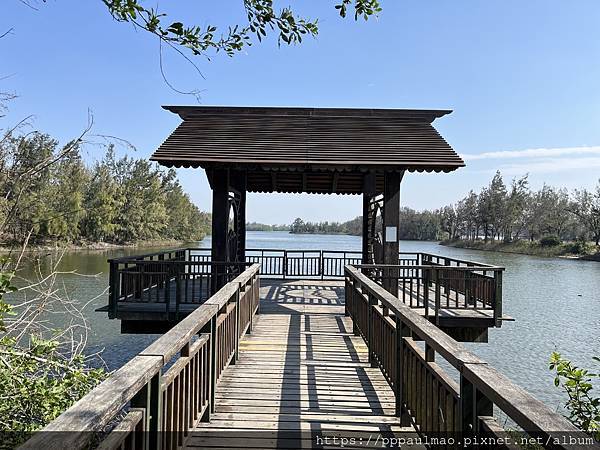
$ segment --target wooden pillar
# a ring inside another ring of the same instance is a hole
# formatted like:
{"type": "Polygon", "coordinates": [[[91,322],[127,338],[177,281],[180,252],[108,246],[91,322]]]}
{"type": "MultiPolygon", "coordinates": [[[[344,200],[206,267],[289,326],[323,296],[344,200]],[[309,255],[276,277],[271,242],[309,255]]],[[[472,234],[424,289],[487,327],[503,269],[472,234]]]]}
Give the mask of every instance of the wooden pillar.
{"type": "Polygon", "coordinates": [[[246,238],[246,199],[247,177],[247,171],[239,171],[237,174],[237,185],[240,196],[239,212],[238,225],[239,229],[237,230],[238,236],[238,262],[245,262],[246,238]]]}
{"type": "Polygon", "coordinates": [[[362,264],[369,264],[369,258],[368,251],[369,237],[368,235],[369,231],[369,209],[370,197],[365,193],[363,193],[362,224],[362,264]]]}
{"type": "MultiPolygon", "coordinates": [[[[400,185],[404,172],[391,171],[385,172],[384,187],[383,226],[383,264],[399,265],[399,246],[400,192],[400,185]]],[[[384,280],[384,288],[397,297],[398,291],[398,283],[395,277],[397,270],[386,270],[387,276],[384,280]]]]}
{"type": "MultiPolygon", "coordinates": [[[[212,186],[213,190],[212,209],[211,262],[226,262],[228,259],[227,236],[229,217],[229,204],[228,200],[229,190],[229,177],[228,170],[224,169],[215,169],[212,173],[212,186]]],[[[222,274],[225,268],[213,265],[211,270],[212,276],[211,290],[213,294],[224,285],[223,280],[227,278],[222,274]]]]}
{"type": "Polygon", "coordinates": [[[370,172],[365,174],[363,180],[363,202],[362,225],[362,264],[369,264],[369,231],[370,233],[369,225],[369,206],[372,199],[376,194],[376,173],[370,172]]]}

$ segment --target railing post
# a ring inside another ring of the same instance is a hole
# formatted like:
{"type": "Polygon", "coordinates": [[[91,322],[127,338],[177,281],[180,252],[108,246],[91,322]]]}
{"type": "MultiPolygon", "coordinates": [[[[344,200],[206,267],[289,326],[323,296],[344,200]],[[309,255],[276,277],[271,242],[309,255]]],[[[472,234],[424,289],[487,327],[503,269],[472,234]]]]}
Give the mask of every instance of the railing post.
{"type": "MultiPolygon", "coordinates": [[[[449,291],[449,288],[450,280],[448,279],[445,280],[444,290],[444,294],[447,295],[448,295],[449,291]]],[[[449,267],[450,265],[450,260],[446,258],[444,258],[444,265],[445,267],[449,267]]],[[[448,271],[444,272],[448,274],[450,272],[448,271]]]]}
{"type": "Polygon", "coordinates": [[[146,439],[144,448],[150,450],[161,450],[162,412],[161,373],[159,370],[150,380],[132,399],[130,403],[132,408],[144,408],[146,412],[145,419],[145,431],[144,435],[146,439]]]}
{"type": "Polygon", "coordinates": [[[182,299],[181,284],[181,279],[180,272],[181,274],[181,269],[179,261],[172,263],[175,264],[175,280],[176,284],[175,303],[176,301],[175,308],[175,314],[176,320],[180,320],[179,319],[180,304],[182,299]]]}
{"type": "Polygon", "coordinates": [[[369,362],[372,367],[377,367],[377,363],[374,357],[373,346],[373,336],[374,332],[373,327],[373,321],[374,307],[378,302],[370,292],[368,295],[368,313],[367,318],[368,330],[367,334],[368,338],[368,343],[367,343],[369,354],[369,362]]]}
{"type": "Polygon", "coordinates": [[[436,268],[433,271],[434,275],[433,278],[435,281],[435,324],[439,326],[439,313],[441,306],[441,297],[440,274],[440,270],[436,268]]]}
{"type": "Polygon", "coordinates": [[[256,300],[255,295],[255,290],[254,285],[257,279],[257,274],[252,276],[248,291],[246,295],[250,295],[250,299],[249,304],[250,302],[249,311],[250,316],[249,319],[249,324],[247,334],[251,334],[253,330],[254,318],[254,305],[256,300]]]}
{"type": "Polygon", "coordinates": [[[284,250],[283,261],[283,278],[285,281],[287,274],[287,269],[288,263],[287,250],[284,250]]]}
{"type": "Polygon", "coordinates": [[[207,367],[206,371],[209,375],[209,379],[207,385],[207,397],[208,405],[200,420],[203,422],[210,422],[212,412],[214,412],[213,406],[214,404],[214,390],[213,381],[215,372],[214,369],[215,365],[214,356],[215,349],[213,345],[213,326],[216,322],[216,315],[200,330],[200,335],[205,334],[209,334],[209,339],[208,343],[209,347],[207,354],[207,362],[206,360],[207,367]]]}
{"type": "Polygon", "coordinates": [[[460,377],[459,411],[460,416],[459,419],[460,430],[463,437],[473,436],[474,431],[475,416],[474,405],[475,394],[473,384],[463,376],[461,372],[460,377]]]}
{"type": "Polygon", "coordinates": [[[238,286],[234,295],[234,299],[236,311],[235,318],[235,340],[234,353],[231,364],[234,366],[239,358],[240,326],[240,301],[241,283],[238,283],[238,286]]]}
{"type": "Polygon", "coordinates": [[[464,273],[465,291],[464,296],[464,300],[465,304],[464,307],[467,308],[471,302],[471,273],[469,270],[465,270],[464,273]]]}
{"type": "MultiPolygon", "coordinates": [[[[216,361],[217,361],[216,355],[217,351],[217,318],[219,314],[218,310],[211,319],[210,326],[211,339],[210,358],[210,365],[211,363],[210,372],[211,376],[210,385],[210,412],[214,414],[216,405],[215,404],[216,379],[217,365],[216,361]]],[[[210,414],[208,419],[210,421],[210,414]]]]}
{"type": "Polygon", "coordinates": [[[503,274],[502,270],[496,270],[494,273],[495,282],[494,303],[494,319],[496,328],[502,325],[501,321],[503,313],[503,305],[502,307],[503,299],[503,294],[502,290],[503,286],[503,274]]]}
{"type": "Polygon", "coordinates": [[[434,362],[435,360],[435,352],[433,348],[426,342],[425,343],[425,361],[430,362],[434,362]]]}
{"type": "Polygon", "coordinates": [[[403,414],[405,402],[405,397],[403,381],[404,375],[404,355],[406,350],[405,347],[404,338],[410,336],[410,329],[403,323],[398,315],[396,315],[395,320],[396,327],[395,331],[396,339],[396,371],[395,369],[396,377],[395,384],[396,388],[395,407],[395,414],[397,417],[401,417],[401,426],[407,426],[409,421],[407,416],[403,414]]]}
{"type": "Polygon", "coordinates": [[[480,432],[479,423],[479,417],[489,416],[493,416],[493,403],[472,383],[461,373],[460,378],[460,425],[463,436],[471,436],[480,432]]]}
{"type": "Polygon", "coordinates": [[[359,313],[356,307],[357,305],[356,297],[355,296],[359,295],[359,288],[357,280],[353,278],[352,283],[353,287],[351,300],[352,304],[352,311],[354,311],[354,315],[351,315],[352,319],[353,327],[353,336],[359,336],[360,334],[359,328],[357,325],[357,321],[359,313]]]}
{"type": "Polygon", "coordinates": [[[345,292],[344,299],[344,313],[346,317],[350,317],[349,306],[349,300],[348,302],[350,290],[350,283],[349,279],[345,273],[344,275],[345,285],[344,294],[345,292]]]}
{"type": "MultiPolygon", "coordinates": [[[[422,269],[423,287],[423,293],[424,311],[425,309],[424,315],[427,319],[429,315],[429,284],[430,272],[429,274],[430,269],[427,268],[422,269]]],[[[418,290],[417,295],[418,297],[418,290]]]]}
{"type": "Polygon", "coordinates": [[[323,250],[320,250],[319,253],[319,268],[321,280],[325,279],[324,278],[324,265],[323,250]]]}
{"type": "Polygon", "coordinates": [[[118,262],[113,260],[109,260],[110,269],[109,270],[109,319],[112,319],[116,317],[118,309],[118,301],[120,290],[120,278],[118,270],[118,262]]]}

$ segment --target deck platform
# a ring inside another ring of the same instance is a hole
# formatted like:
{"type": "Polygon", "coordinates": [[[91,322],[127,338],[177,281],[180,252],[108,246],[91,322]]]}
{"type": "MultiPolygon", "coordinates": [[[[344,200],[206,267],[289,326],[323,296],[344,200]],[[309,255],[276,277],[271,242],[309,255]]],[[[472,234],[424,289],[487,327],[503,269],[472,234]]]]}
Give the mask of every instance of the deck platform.
{"type": "Polygon", "coordinates": [[[290,281],[261,280],[261,295],[260,314],[251,335],[246,335],[240,343],[240,359],[226,369],[216,390],[216,412],[212,415],[210,423],[201,423],[188,441],[187,448],[340,448],[339,444],[328,446],[322,439],[328,435],[331,444],[334,436],[363,439],[362,444],[346,445],[346,448],[363,448],[370,437],[372,441],[400,434],[404,437],[417,434],[413,428],[400,426],[400,419],[394,415],[395,405],[394,394],[379,369],[370,367],[367,348],[362,338],[352,335],[352,321],[344,315],[343,282],[306,280],[290,281]]]}
{"type": "MultiPolygon", "coordinates": [[[[119,302],[115,317],[121,320],[121,332],[126,333],[146,333],[150,332],[163,333],[193,311],[209,297],[208,284],[205,279],[191,279],[181,284],[179,295],[189,301],[178,303],[174,301],[177,294],[175,283],[171,283],[169,289],[154,287],[146,289],[137,296],[131,295],[124,301],[119,302]]],[[[434,317],[435,305],[435,288],[430,288],[429,297],[429,312],[422,307],[424,300],[423,286],[418,286],[414,289],[400,285],[399,297],[416,312],[424,316],[428,314],[429,320],[436,321],[439,327],[459,341],[487,342],[489,328],[495,327],[496,323],[493,309],[483,309],[484,304],[478,304],[479,308],[445,308],[442,303],[437,319],[434,317]]],[[[337,305],[343,308],[344,296],[344,281],[338,278],[329,280],[309,279],[289,280],[261,278],[261,296],[272,306],[264,306],[272,309],[274,305],[281,304],[289,308],[295,304],[300,306],[337,305]]],[[[455,294],[455,298],[447,301],[451,304],[464,304],[464,295],[455,294]]],[[[97,310],[104,312],[110,310],[108,305],[97,310]]],[[[507,316],[503,316],[501,320],[513,320],[507,316]]]]}

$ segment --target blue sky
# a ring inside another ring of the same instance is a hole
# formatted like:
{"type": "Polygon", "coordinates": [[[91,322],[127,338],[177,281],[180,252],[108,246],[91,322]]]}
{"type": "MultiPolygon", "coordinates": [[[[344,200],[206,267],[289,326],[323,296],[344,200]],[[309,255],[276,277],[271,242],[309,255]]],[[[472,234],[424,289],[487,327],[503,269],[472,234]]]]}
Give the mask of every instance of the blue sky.
{"type": "MultiPolygon", "coordinates": [[[[165,69],[170,82],[181,90],[200,89],[202,105],[247,105],[413,108],[450,108],[455,112],[435,122],[436,127],[457,151],[465,156],[468,167],[451,174],[407,174],[402,185],[402,203],[417,209],[440,207],[487,183],[496,169],[501,169],[507,179],[529,173],[533,188],[546,183],[570,188],[594,186],[600,175],[600,4],[597,0],[435,0],[383,0],[379,19],[366,22],[340,19],[333,7],[336,1],[275,2],[283,7],[290,4],[306,16],[319,18],[320,36],[295,47],[278,47],[272,38],[232,58],[220,54],[209,61],[196,59],[204,78],[174,52],[165,52],[165,69]]],[[[179,118],[159,108],[163,104],[194,104],[195,98],[173,92],[160,78],[158,43],[152,36],[113,21],[99,0],[67,0],[33,1],[36,11],[15,0],[5,0],[0,18],[0,33],[12,27],[14,32],[0,41],[0,89],[18,93],[7,117],[0,119],[2,129],[33,113],[35,127],[63,140],[76,136],[86,125],[88,108],[94,113],[94,133],[118,136],[136,145],[136,155],[147,157],[178,124],[179,118]]],[[[271,223],[289,223],[296,215],[312,220],[347,220],[361,213],[359,196],[256,195],[249,196],[248,219],[271,223]]],[[[190,23],[225,25],[243,20],[242,1],[200,2],[182,0],[158,4],[171,12],[171,18],[190,23]]],[[[210,191],[202,170],[179,170],[183,186],[200,208],[210,210],[210,191]]],[[[86,157],[92,161],[101,150],[90,146],[86,157]]]]}

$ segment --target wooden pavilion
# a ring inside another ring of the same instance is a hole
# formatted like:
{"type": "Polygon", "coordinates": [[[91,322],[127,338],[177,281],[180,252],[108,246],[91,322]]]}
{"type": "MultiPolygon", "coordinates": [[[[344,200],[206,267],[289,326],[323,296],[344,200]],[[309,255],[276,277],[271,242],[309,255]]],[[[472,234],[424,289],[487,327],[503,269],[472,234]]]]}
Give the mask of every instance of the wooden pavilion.
{"type": "MultiPolygon", "coordinates": [[[[449,172],[465,165],[463,161],[432,125],[433,121],[451,112],[444,110],[257,107],[185,106],[164,106],[168,111],[178,114],[183,121],[150,158],[167,167],[200,167],[205,169],[213,193],[212,208],[212,261],[229,262],[244,262],[245,255],[246,192],[314,193],[325,194],[363,194],[363,229],[362,264],[379,263],[397,265],[399,260],[399,233],[400,185],[405,172],[449,172]],[[382,215],[382,229],[379,234],[376,229],[376,216],[382,215]]],[[[397,293],[397,285],[389,287],[397,293]]]]}

